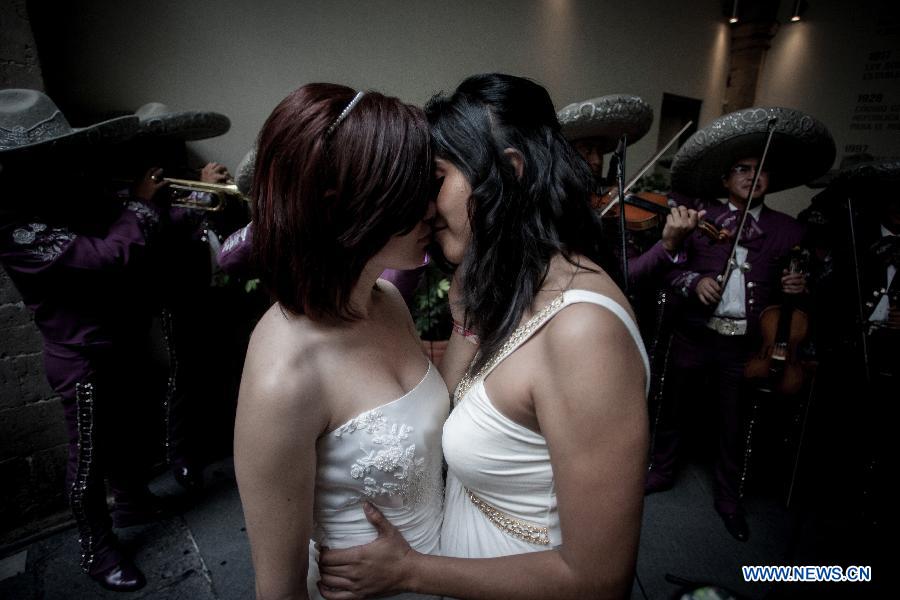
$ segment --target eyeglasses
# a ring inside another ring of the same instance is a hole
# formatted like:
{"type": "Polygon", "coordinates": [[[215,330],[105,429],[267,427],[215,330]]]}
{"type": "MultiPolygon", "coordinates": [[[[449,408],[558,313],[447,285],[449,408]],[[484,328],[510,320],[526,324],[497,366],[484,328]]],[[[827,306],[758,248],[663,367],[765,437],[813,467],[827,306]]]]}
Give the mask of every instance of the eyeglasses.
{"type": "MultiPolygon", "coordinates": [[[[730,173],[741,176],[750,174],[756,172],[756,167],[752,165],[739,163],[735,165],[730,169],[730,173]]],[[[768,169],[764,168],[760,172],[768,174],[768,169]]]]}

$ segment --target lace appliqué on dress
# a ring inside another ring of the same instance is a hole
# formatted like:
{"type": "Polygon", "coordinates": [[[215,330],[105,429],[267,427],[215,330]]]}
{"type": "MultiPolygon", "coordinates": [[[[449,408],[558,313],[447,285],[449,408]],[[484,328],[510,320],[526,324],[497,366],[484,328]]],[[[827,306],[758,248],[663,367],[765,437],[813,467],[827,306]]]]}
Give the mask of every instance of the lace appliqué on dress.
{"type": "Polygon", "coordinates": [[[354,499],[354,503],[364,499],[373,498],[384,495],[391,496],[400,496],[408,505],[414,505],[431,497],[435,487],[434,482],[427,476],[424,458],[416,456],[416,444],[407,442],[413,427],[395,422],[389,425],[387,419],[380,410],[373,410],[358,416],[336,430],[333,434],[339,438],[359,432],[364,432],[372,436],[369,443],[380,448],[368,450],[361,443],[360,448],[363,454],[350,468],[351,478],[362,481],[363,485],[362,495],[354,499]]]}
{"type": "Polygon", "coordinates": [[[361,429],[365,429],[368,433],[373,434],[386,425],[386,419],[381,412],[376,410],[365,413],[351,420],[334,431],[334,435],[339,438],[346,434],[351,434],[361,429]]]}
{"type": "Polygon", "coordinates": [[[63,227],[50,227],[42,223],[31,223],[23,227],[15,229],[11,235],[15,244],[26,247],[25,251],[40,262],[51,262],[60,256],[69,244],[76,238],[76,234],[63,227]]]}

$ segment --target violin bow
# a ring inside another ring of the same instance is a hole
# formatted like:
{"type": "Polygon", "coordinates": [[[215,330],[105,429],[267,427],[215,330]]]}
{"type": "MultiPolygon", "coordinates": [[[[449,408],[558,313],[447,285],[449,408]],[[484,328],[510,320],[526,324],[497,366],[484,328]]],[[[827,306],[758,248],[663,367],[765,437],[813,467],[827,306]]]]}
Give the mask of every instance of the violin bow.
{"type": "MultiPolygon", "coordinates": [[[[626,295],[628,294],[629,286],[628,259],[627,254],[625,210],[620,211],[618,222],[620,238],[621,266],[623,281],[623,290],[626,295]]],[[[624,133],[620,139],[615,153],[616,169],[616,178],[617,186],[624,186],[624,178],[627,138],[624,133]]]]}
{"type": "Polygon", "coordinates": [[[744,205],[739,225],[735,233],[730,254],[723,271],[716,279],[721,284],[723,292],[732,273],[737,266],[735,257],[740,238],[748,216],[753,196],[757,187],[759,177],[764,165],[777,122],[777,118],[773,117],[768,120],[767,127],[768,135],[758,164],[755,171],[753,180],[744,205]]]}
{"type": "Polygon", "coordinates": [[[665,146],[654,155],[649,161],[645,163],[629,181],[622,190],[618,192],[601,212],[600,215],[602,217],[618,203],[620,198],[630,190],[630,189],[679,138],[687,129],[693,125],[693,120],[687,122],[678,133],[667,142],[665,146]]]}

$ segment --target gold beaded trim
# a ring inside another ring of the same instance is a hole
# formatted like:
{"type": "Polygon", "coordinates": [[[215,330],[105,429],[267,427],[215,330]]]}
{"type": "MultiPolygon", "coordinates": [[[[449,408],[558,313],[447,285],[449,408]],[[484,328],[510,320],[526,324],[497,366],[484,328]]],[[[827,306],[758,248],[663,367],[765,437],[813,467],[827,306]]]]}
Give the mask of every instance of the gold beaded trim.
{"type": "Polygon", "coordinates": [[[516,329],[496,353],[473,377],[469,370],[460,381],[454,392],[454,406],[463,399],[473,384],[491,370],[511,352],[524,339],[543,324],[543,322],[559,309],[564,304],[564,292],[537,313],[523,325],[516,329]]]}
{"type": "Polygon", "coordinates": [[[538,545],[550,545],[549,529],[529,522],[517,519],[499,510],[486,502],[470,491],[466,489],[467,498],[497,527],[510,535],[530,543],[538,545]]]}

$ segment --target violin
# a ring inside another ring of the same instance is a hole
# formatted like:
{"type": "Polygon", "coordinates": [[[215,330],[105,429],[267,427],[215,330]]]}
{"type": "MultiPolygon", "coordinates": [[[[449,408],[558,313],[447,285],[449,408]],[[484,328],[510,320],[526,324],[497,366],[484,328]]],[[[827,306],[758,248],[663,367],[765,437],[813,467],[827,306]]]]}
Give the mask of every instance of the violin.
{"type": "MultiPolygon", "coordinates": [[[[664,194],[649,192],[640,192],[636,194],[627,194],[624,199],[626,228],[632,231],[644,231],[658,227],[676,204],[664,194]]],[[[710,221],[705,219],[700,219],[698,223],[698,230],[715,242],[726,241],[731,238],[731,234],[728,230],[720,228],[710,221]]],[[[601,210],[604,218],[618,217],[621,203],[617,203],[606,211],[607,206],[615,200],[610,192],[600,197],[595,197],[594,207],[601,210]]]]}
{"type": "MultiPolygon", "coordinates": [[[[767,388],[783,395],[794,395],[802,389],[805,375],[804,369],[797,356],[798,348],[808,335],[809,327],[809,318],[805,312],[795,307],[795,295],[785,295],[783,304],[766,307],[760,315],[760,324],[763,340],[761,348],[757,355],[746,364],[744,374],[746,378],[769,382],[767,388]]],[[[788,271],[792,273],[804,273],[809,259],[809,252],[796,247],[791,250],[788,271]]]]}

